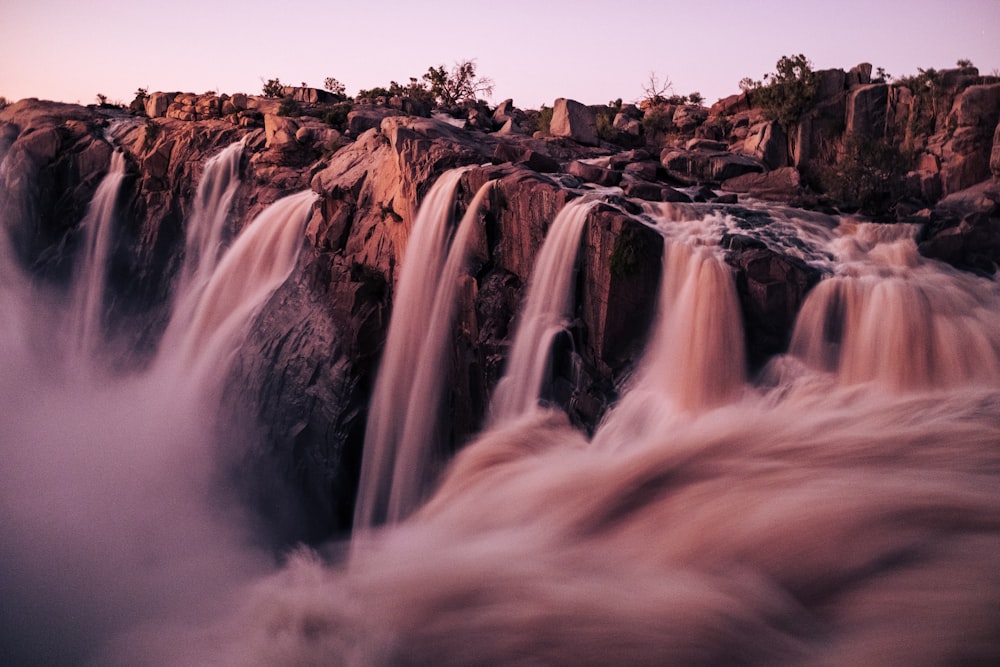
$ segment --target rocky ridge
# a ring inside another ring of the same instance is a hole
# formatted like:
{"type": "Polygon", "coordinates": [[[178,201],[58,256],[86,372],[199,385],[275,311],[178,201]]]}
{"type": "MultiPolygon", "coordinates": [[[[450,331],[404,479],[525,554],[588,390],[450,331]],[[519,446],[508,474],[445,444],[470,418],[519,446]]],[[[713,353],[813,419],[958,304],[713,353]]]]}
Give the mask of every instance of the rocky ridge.
{"type": "MultiPolygon", "coordinates": [[[[1000,176],[1000,83],[953,75],[950,98],[937,100],[930,134],[915,134],[913,92],[899,86],[869,82],[870,68],[822,71],[819,99],[794,129],[769,120],[742,94],[711,106],[666,105],[651,124],[652,109],[594,107],[557,99],[548,132],[528,132],[536,117],[506,101],[491,111],[475,104],[440,118],[402,98],[355,106],[332,123],[321,118],[339,103],[309,89],[289,89],[286,99],[153,92],[145,102],[146,117],[27,99],[0,110],[0,156],[6,156],[2,205],[22,264],[56,284],[66,282],[72,267],[77,226],[116,146],[125,152],[128,165],[122,228],[111,273],[120,317],[146,323],[142,341],[155,341],[183,243],[183,227],[205,158],[236,140],[245,141],[243,180],[232,215],[231,235],[263,208],[285,194],[311,187],[320,196],[306,230],[308,247],[296,275],[261,313],[234,367],[228,395],[231,411],[260,406],[251,417],[264,431],[265,450],[248,455],[249,466],[263,476],[276,468],[300,508],[272,518],[310,517],[287,536],[319,538],[348,526],[367,402],[388,322],[395,284],[416,210],[433,181],[450,167],[472,166],[461,178],[457,207],[464,208],[484,181],[497,183],[483,210],[456,325],[450,387],[451,447],[458,448],[480,425],[514,330],[518,306],[548,226],[563,204],[589,186],[619,187],[627,198],[612,198],[591,215],[581,250],[576,318],[566,342],[568,363],[556,368],[550,399],[563,405],[576,423],[591,428],[615,397],[615,386],[629,373],[642,348],[655,305],[663,238],[641,222],[637,200],[737,204],[745,196],[829,207],[806,183],[806,175],[854,137],[884,137],[911,147],[918,159],[906,178],[906,219],[925,223],[922,252],[988,275],[1000,260],[996,179],[1000,176]]],[[[723,240],[739,286],[752,367],[785,348],[794,316],[810,288],[821,278],[819,271],[774,249],[736,236],[723,240]]]]}

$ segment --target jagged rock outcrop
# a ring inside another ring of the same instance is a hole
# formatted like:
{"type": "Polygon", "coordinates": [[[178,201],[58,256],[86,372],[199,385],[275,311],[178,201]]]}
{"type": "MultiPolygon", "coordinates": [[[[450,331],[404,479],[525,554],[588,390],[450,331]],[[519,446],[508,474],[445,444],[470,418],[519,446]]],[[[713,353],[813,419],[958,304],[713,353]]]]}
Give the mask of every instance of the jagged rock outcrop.
{"type": "MultiPolygon", "coordinates": [[[[461,213],[485,181],[495,183],[479,215],[470,265],[462,281],[449,373],[447,408],[452,419],[448,445],[458,447],[479,428],[516,327],[518,309],[548,228],[562,206],[592,184],[621,187],[626,197],[652,201],[736,202],[742,193],[785,201],[805,191],[799,169],[834,154],[847,134],[899,138],[913,102],[895,86],[869,84],[870,68],[850,73],[835,69],[823,74],[818,101],[788,137],[741,96],[717,107],[724,119],[697,105],[660,105],[656,123],[642,121],[639,110],[620,110],[619,147],[598,141],[594,110],[564,99],[553,114],[552,137],[494,131],[503,124],[534,124],[509,101],[495,110],[467,108],[449,122],[408,114],[405,105],[354,105],[350,113],[324,123],[322,108],[300,116],[280,115],[282,101],[251,97],[153,93],[147,101],[147,118],[27,101],[0,110],[0,146],[25,170],[21,181],[9,169],[3,196],[23,202],[22,262],[52,276],[65,275],[72,262],[74,232],[107,165],[112,142],[125,150],[129,183],[123,204],[128,230],[117,251],[123,293],[152,304],[165,301],[196,184],[208,157],[241,138],[245,145],[229,234],[234,234],[256,213],[283,195],[311,187],[318,195],[296,279],[281,289],[260,315],[229,379],[234,403],[258,405],[265,445],[247,464],[252,472],[281,470],[282,484],[288,484],[311,520],[291,532],[313,538],[347,526],[367,400],[384,342],[399,273],[409,238],[418,209],[432,183],[451,167],[463,167],[455,213],[461,213]],[[703,187],[721,183],[727,194],[703,187]]],[[[565,407],[576,423],[592,428],[615,397],[616,386],[640,355],[656,305],[664,238],[638,220],[639,205],[614,195],[591,213],[580,249],[576,312],[559,343],[547,398],[565,407]]],[[[785,348],[798,307],[820,276],[819,270],[742,235],[724,239],[737,280],[752,367],[785,348]]],[[[946,128],[922,150],[920,169],[933,172],[942,191],[988,172],[1000,141],[992,89],[965,86],[957,95],[946,128]]],[[[984,274],[990,266],[981,251],[998,232],[994,216],[964,218],[924,239],[923,251],[984,274]]],[[[932,199],[934,181],[917,176],[917,191],[932,199]]],[[[296,104],[323,104],[305,97],[296,104]]],[[[722,209],[739,217],[738,207],[722,209]]]]}

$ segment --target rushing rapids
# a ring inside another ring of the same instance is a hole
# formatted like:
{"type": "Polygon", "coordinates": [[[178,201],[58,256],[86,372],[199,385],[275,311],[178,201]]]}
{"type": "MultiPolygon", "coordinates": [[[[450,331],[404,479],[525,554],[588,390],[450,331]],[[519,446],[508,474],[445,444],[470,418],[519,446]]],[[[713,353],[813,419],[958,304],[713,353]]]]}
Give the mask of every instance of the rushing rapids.
{"type": "MultiPolygon", "coordinates": [[[[557,351],[552,341],[571,315],[580,238],[604,193],[588,193],[565,206],[538,258],[488,427],[441,469],[442,384],[460,277],[489,184],[480,189],[457,226],[452,219],[460,171],[446,172],[425,197],[405,250],[386,347],[371,401],[352,544],[293,551],[279,567],[255,543],[251,522],[219,482],[219,456],[240,454],[217,422],[222,378],[251,318],[293,272],[314,195],[308,191],[274,203],[228,244],[224,234],[242,147],[237,144],[206,165],[166,332],[151,366],[131,373],[68,373],[39,349],[38,332],[64,318],[65,301],[21,276],[6,246],[0,273],[0,383],[4,464],[0,469],[0,584],[6,598],[0,621],[4,661],[20,664],[282,665],[711,664],[986,664],[1000,659],[996,610],[1000,597],[1000,290],[990,280],[958,273],[917,255],[912,230],[772,209],[766,225],[706,207],[649,207],[638,217],[665,238],[658,311],[641,361],[621,386],[621,398],[589,439],[553,405],[538,405],[557,351]],[[827,277],[806,298],[788,349],[754,375],[748,373],[738,295],[719,240],[736,231],[819,267],[827,277]]],[[[84,261],[69,292],[70,309],[97,284],[87,303],[103,303],[96,259],[84,261]]],[[[91,342],[67,348],[66,361],[100,367],[102,359],[91,342]]],[[[86,306],[94,321],[79,336],[100,339],[100,306],[86,306]]]]}

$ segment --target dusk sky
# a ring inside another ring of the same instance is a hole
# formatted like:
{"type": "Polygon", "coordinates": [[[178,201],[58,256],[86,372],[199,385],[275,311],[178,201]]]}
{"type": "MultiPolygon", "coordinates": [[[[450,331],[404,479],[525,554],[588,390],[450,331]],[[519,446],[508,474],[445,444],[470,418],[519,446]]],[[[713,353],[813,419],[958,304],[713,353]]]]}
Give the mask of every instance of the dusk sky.
{"type": "Polygon", "coordinates": [[[337,77],[352,95],[360,90],[420,76],[431,65],[451,66],[456,60],[475,59],[479,73],[495,80],[493,103],[510,97],[521,108],[535,108],[563,96],[590,104],[639,99],[652,71],[673,82],[673,93],[701,92],[708,103],[738,91],[739,79],[771,72],[780,56],[804,53],[816,68],[848,68],[866,60],[896,76],[915,74],[918,68],[949,68],[960,58],[970,59],[984,74],[1000,71],[1000,0],[880,0],[821,2],[776,0],[692,2],[637,0],[630,2],[463,1],[347,2],[307,0],[287,5],[257,0],[235,3],[189,0],[153,4],[134,0],[6,0],[0,29],[0,94],[10,101],[33,97],[89,104],[101,93],[113,101],[130,102],[139,87],[149,90],[259,94],[263,80],[277,77],[286,84],[322,87],[325,76],[337,77]]]}

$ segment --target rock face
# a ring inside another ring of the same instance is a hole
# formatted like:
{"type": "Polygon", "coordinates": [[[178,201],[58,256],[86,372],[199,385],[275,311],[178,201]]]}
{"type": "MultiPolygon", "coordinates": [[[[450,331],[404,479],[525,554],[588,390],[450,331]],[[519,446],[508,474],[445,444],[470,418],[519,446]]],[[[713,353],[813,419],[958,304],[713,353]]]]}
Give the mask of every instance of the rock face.
{"type": "Polygon", "coordinates": [[[563,98],[559,98],[554,101],[552,118],[550,124],[550,133],[557,137],[566,137],[584,145],[595,146],[599,144],[599,140],[597,132],[596,115],[593,110],[578,102],[563,98]]]}
{"type": "MultiPolygon", "coordinates": [[[[467,273],[463,275],[448,372],[449,447],[459,448],[480,427],[515,331],[520,304],[551,222],[564,204],[593,186],[619,186],[626,197],[609,195],[589,216],[578,256],[575,309],[552,366],[547,399],[564,407],[576,424],[592,429],[616,396],[615,388],[640,356],[655,310],[663,250],[662,235],[640,222],[644,210],[633,200],[701,202],[727,213],[743,194],[786,201],[806,193],[806,170],[837,153],[847,136],[895,140],[906,135],[915,101],[904,88],[869,83],[870,69],[824,71],[815,104],[788,133],[740,96],[709,109],[695,105],[664,105],[645,111],[622,108],[610,124],[620,143],[599,142],[594,110],[571,100],[556,100],[549,136],[532,137],[512,131],[517,123],[529,129],[535,122],[507,101],[495,110],[472,107],[445,122],[407,111],[407,104],[355,104],[324,123],[320,97],[301,94],[302,116],[282,115],[282,101],[246,96],[152,93],[146,103],[147,118],[27,100],[0,110],[0,155],[6,155],[0,199],[13,228],[19,260],[44,280],[65,281],[72,267],[77,228],[116,146],[125,152],[128,185],[123,196],[123,234],[115,249],[116,308],[124,315],[150,321],[145,337],[156,340],[197,184],[208,158],[239,139],[245,143],[228,235],[236,234],[252,216],[285,194],[309,188],[318,194],[296,278],[281,288],[259,317],[229,379],[232,413],[257,405],[244,421],[258,425],[263,449],[248,453],[246,473],[264,493],[253,499],[277,525],[290,525],[285,539],[318,539],[348,528],[368,398],[383,347],[399,271],[418,210],[432,184],[447,170],[463,166],[454,213],[462,214],[484,182],[495,183],[478,217],[467,273]],[[288,524],[290,516],[306,516],[303,524],[288,524]]],[[[932,135],[923,136],[912,178],[916,192],[928,200],[1000,171],[999,86],[961,80],[932,135]]],[[[723,239],[737,282],[752,367],[785,349],[796,312],[821,275],[817,269],[738,234],[723,239]]],[[[924,236],[921,251],[986,275],[998,260],[994,240],[1000,235],[994,214],[960,217],[924,236]]]]}

